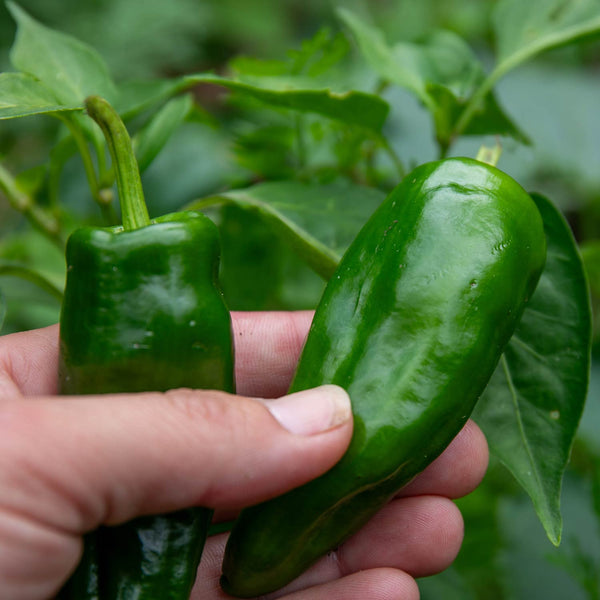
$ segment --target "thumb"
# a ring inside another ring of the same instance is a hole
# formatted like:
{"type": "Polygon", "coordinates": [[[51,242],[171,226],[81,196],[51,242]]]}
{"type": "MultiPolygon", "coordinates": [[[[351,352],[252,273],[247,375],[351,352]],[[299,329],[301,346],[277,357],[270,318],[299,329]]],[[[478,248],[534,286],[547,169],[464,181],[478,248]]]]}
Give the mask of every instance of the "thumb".
{"type": "Polygon", "coordinates": [[[144,514],[162,513],[190,506],[236,509],[284,492],[325,472],[341,457],[351,438],[352,423],[349,398],[344,390],[335,386],[325,386],[268,401],[231,395],[219,392],[181,389],[163,393],[70,397],[30,398],[4,406],[1,418],[4,422],[0,451],[2,489],[10,491],[0,504],[54,528],[77,535],[103,524],[116,524],[144,514]]]}

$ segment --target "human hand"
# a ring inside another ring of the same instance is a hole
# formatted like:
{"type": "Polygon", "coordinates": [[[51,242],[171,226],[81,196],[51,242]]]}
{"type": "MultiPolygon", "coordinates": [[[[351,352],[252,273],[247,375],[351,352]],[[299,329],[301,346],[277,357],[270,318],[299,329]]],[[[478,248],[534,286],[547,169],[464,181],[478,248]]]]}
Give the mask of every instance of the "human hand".
{"type": "MultiPolygon", "coordinates": [[[[238,396],[209,391],[185,391],[110,396],[56,397],[57,327],[0,337],[0,597],[15,600],[50,599],[77,564],[82,546],[82,534],[104,524],[116,524],[144,514],[161,513],[192,505],[217,506],[217,518],[229,518],[243,506],[283,492],[323,473],[341,457],[351,437],[351,420],[344,408],[345,395],[337,388],[321,388],[303,393],[294,401],[259,401],[249,397],[276,398],[286,393],[312,313],[234,313],[238,396]]],[[[449,566],[462,542],[462,518],[450,499],[466,494],[478,484],[487,466],[487,446],[481,432],[471,422],[438,460],[410,484],[360,532],[277,595],[269,596],[297,600],[377,598],[413,600],[419,596],[413,576],[432,574],[449,566]]],[[[192,598],[212,600],[228,598],[217,586],[226,534],[209,538],[192,598]]]]}

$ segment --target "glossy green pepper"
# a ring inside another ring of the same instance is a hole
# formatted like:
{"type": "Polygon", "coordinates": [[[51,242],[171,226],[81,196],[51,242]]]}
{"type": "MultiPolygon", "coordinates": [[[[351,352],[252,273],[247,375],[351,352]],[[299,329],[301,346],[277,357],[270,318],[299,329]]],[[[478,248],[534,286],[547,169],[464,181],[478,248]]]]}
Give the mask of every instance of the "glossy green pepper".
{"type": "Polygon", "coordinates": [[[294,392],[328,383],[340,385],[348,391],[353,404],[354,432],[350,446],[338,464],[322,476],[286,494],[243,511],[235,523],[226,548],[221,585],[229,595],[251,598],[281,588],[364,525],[391,497],[442,452],[462,428],[490,378],[537,283],[545,262],[546,245],[541,216],[529,195],[511,177],[486,164],[463,158],[424,164],[409,174],[374,213],[343,257],[318,306],[290,391],[294,392]]]}
{"type": "Polygon", "coordinates": [[[212,221],[200,213],[186,212],[167,215],[154,219],[150,225],[129,231],[119,228],[82,228],[75,231],[68,240],[66,253],[67,279],[62,311],[60,334],[60,389],[67,394],[160,391],[181,387],[207,388],[231,391],[233,387],[230,316],[217,285],[217,272],[220,252],[217,228],[212,221]]]}
{"type": "MultiPolygon", "coordinates": [[[[205,215],[193,212],[174,213],[150,221],[143,198],[139,174],[125,127],[109,105],[97,97],[86,101],[88,112],[104,129],[116,172],[124,226],[107,228],[82,228],[71,234],[66,249],[67,277],[60,319],[59,392],[73,394],[160,391],[181,387],[234,391],[234,376],[231,319],[217,281],[220,248],[217,228],[205,215]]],[[[208,508],[192,508],[165,515],[144,517],[117,527],[103,527],[87,536],[82,562],[59,596],[64,599],[187,600],[191,593],[212,513],[208,508]]]]}

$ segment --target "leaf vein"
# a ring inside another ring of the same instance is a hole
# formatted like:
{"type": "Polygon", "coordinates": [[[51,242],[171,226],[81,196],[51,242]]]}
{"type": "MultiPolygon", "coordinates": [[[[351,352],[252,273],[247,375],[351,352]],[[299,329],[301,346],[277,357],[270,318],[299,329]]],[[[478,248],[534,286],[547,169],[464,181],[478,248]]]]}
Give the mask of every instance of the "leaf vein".
{"type": "Polygon", "coordinates": [[[505,355],[503,354],[501,358],[503,368],[513,403],[518,428],[521,437],[528,461],[531,467],[531,473],[536,482],[538,489],[544,489],[542,478],[537,467],[528,437],[527,437],[518,401],[518,394],[515,387],[505,355]]]}
{"type": "Polygon", "coordinates": [[[525,350],[532,356],[537,360],[547,365],[549,362],[548,357],[541,354],[537,351],[529,344],[515,334],[512,335],[511,341],[518,345],[525,350]]]}

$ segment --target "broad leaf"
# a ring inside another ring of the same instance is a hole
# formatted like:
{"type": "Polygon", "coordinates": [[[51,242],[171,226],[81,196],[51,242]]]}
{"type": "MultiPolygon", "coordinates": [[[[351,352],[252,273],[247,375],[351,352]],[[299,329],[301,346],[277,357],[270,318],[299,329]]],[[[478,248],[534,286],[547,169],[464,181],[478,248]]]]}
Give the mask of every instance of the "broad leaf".
{"type": "Polygon", "coordinates": [[[477,406],[475,418],[487,437],[491,451],[504,463],[531,498],[539,518],[550,540],[556,545],[560,542],[562,523],[560,511],[560,495],[562,479],[586,398],[590,360],[590,311],[588,287],[577,247],[566,221],[547,199],[534,194],[534,199],[543,217],[548,245],[547,263],[537,288],[489,384],[477,406]]]}
{"type": "MultiPolygon", "coordinates": [[[[340,10],[339,14],[356,38],[359,48],[369,64],[384,80],[402,87],[412,92],[432,114],[438,139],[444,147],[450,143],[456,121],[469,97],[485,78],[483,67],[471,49],[461,37],[449,31],[435,32],[419,43],[402,42],[391,45],[386,41],[382,31],[364,22],[348,10],[340,10]]],[[[521,141],[526,141],[526,137],[502,110],[491,93],[489,98],[478,107],[477,119],[472,121],[463,133],[478,135],[488,134],[509,135],[521,141]]]]}
{"type": "Polygon", "coordinates": [[[64,111],[83,110],[83,105],[76,103],[69,105],[64,105],[55,97],[53,93],[38,80],[26,73],[0,73],[0,119],[7,119],[28,116],[36,114],[46,114],[64,111]]]}
{"type": "Polygon", "coordinates": [[[318,185],[287,181],[262,183],[246,189],[233,190],[188,205],[188,209],[201,209],[219,202],[231,202],[243,208],[257,213],[271,225],[308,265],[326,280],[331,276],[345,250],[357,233],[386,195],[379,190],[347,184],[318,185]]]}
{"type": "Polygon", "coordinates": [[[117,94],[105,62],[94,49],[70,36],[47,27],[38,22],[13,2],[8,2],[7,5],[18,25],[16,38],[10,54],[11,61],[16,69],[34,76],[53,92],[60,103],[68,106],[81,103],[88,95],[97,94],[112,102],[117,94]]]}
{"type": "Polygon", "coordinates": [[[600,1],[593,0],[501,0],[494,11],[493,22],[496,38],[498,69],[503,73],[543,51],[559,46],[571,43],[585,37],[600,34],[600,1]]]}
{"type": "Polygon", "coordinates": [[[183,122],[193,106],[193,101],[190,95],[185,95],[173,99],[166,103],[136,135],[134,139],[134,148],[139,167],[141,171],[145,170],[155,158],[171,136],[183,122]]]}
{"type": "Polygon", "coordinates": [[[255,77],[251,83],[205,73],[185,76],[178,79],[135,82],[121,86],[119,98],[116,105],[119,113],[126,117],[137,113],[155,103],[200,84],[212,84],[222,86],[238,93],[246,95],[273,107],[318,114],[341,122],[366,128],[379,134],[387,117],[389,106],[384,100],[375,95],[353,90],[340,92],[329,89],[311,89],[311,83],[301,78],[267,77],[255,77]]]}
{"type": "Polygon", "coordinates": [[[340,92],[329,89],[310,89],[311,82],[296,78],[255,78],[252,83],[211,75],[192,76],[185,78],[191,83],[210,83],[223,86],[235,92],[247,95],[268,105],[291,110],[318,114],[351,125],[363,127],[379,134],[387,117],[389,106],[384,100],[375,95],[353,90],[340,92]]]}

